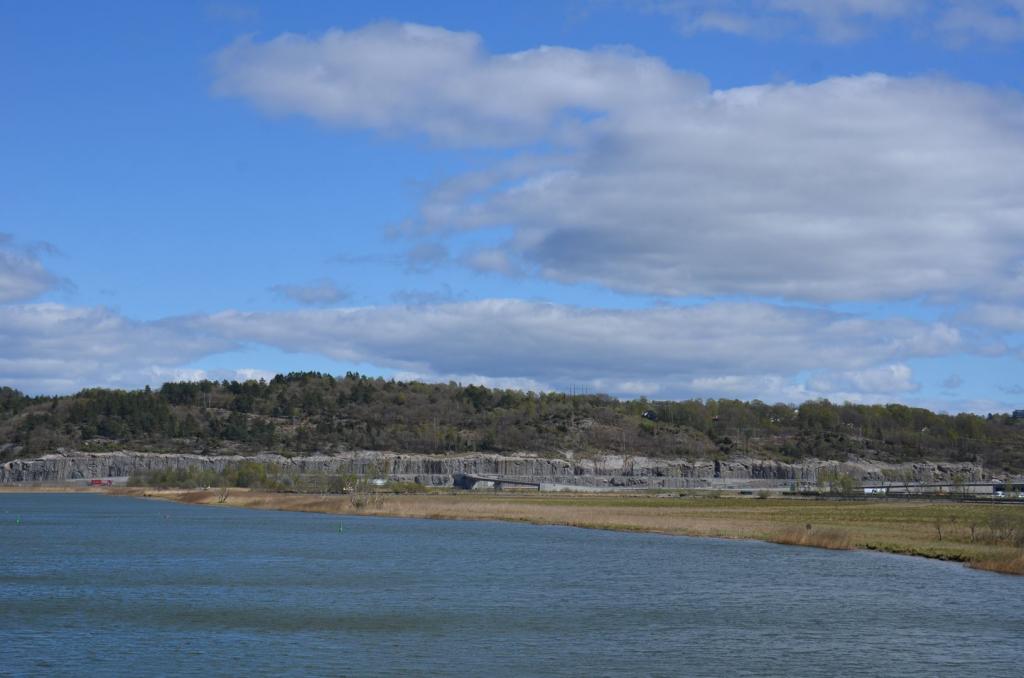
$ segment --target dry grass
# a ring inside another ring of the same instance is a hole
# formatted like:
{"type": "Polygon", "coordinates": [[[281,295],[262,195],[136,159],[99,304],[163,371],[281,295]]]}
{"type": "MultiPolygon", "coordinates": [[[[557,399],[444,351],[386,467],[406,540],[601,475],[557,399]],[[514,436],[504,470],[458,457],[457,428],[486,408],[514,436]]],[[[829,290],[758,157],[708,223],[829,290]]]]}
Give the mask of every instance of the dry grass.
{"type": "MultiPolygon", "coordinates": [[[[413,495],[376,495],[360,507],[347,495],[283,494],[233,489],[223,505],[259,509],[437,519],[513,521],[579,527],[709,537],[752,539],[788,544],[836,549],[865,549],[963,562],[975,568],[1024,575],[1024,557],[1020,547],[990,538],[988,525],[1024,525],[1024,507],[918,501],[842,501],[784,498],[779,499],[663,497],[600,494],[563,495],[516,493],[440,493],[413,495]]],[[[218,492],[126,488],[111,492],[202,504],[219,505],[218,492]]]]}
{"type": "Polygon", "coordinates": [[[175,498],[175,500],[183,503],[196,504],[202,504],[211,503],[215,495],[212,491],[204,490],[198,490],[183,492],[175,498]]]}
{"type": "Polygon", "coordinates": [[[839,550],[849,550],[853,548],[851,536],[847,531],[833,528],[829,529],[814,529],[809,526],[805,528],[789,528],[779,534],[771,540],[776,543],[792,545],[805,546],[839,550]]]}
{"type": "Polygon", "coordinates": [[[1007,574],[1024,575],[1024,550],[1014,556],[1010,556],[1000,559],[992,559],[969,561],[968,565],[973,568],[1007,574]]]}

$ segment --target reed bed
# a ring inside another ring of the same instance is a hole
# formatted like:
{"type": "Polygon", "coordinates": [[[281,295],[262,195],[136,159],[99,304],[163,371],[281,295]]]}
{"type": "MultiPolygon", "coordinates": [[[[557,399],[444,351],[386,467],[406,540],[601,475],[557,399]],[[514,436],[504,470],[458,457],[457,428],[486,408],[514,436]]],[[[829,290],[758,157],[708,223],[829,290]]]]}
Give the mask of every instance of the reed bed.
{"type": "Polygon", "coordinates": [[[849,532],[835,528],[823,529],[815,529],[808,525],[805,529],[795,528],[789,528],[775,536],[771,541],[782,544],[804,546],[838,550],[849,550],[854,548],[853,541],[849,532]]]}
{"type": "Polygon", "coordinates": [[[1014,556],[1010,556],[1000,559],[987,559],[968,561],[968,565],[975,569],[991,571],[1006,574],[1024,575],[1024,551],[1022,551],[1014,556]]]}

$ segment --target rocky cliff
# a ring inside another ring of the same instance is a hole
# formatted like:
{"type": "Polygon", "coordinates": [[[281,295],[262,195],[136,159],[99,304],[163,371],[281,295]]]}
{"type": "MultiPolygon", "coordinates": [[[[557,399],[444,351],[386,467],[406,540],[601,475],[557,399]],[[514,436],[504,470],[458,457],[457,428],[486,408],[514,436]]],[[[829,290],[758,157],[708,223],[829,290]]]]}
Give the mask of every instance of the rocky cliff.
{"type": "Polygon", "coordinates": [[[416,482],[431,486],[452,486],[454,477],[463,474],[549,484],[602,487],[671,488],[734,486],[758,487],[784,483],[813,483],[831,473],[847,474],[859,481],[902,480],[920,482],[945,482],[957,477],[966,481],[983,480],[982,469],[976,464],[922,462],[896,465],[860,460],[843,462],[809,459],[793,465],[773,460],[738,458],[722,461],[669,460],[615,455],[583,459],[538,457],[524,454],[508,456],[489,454],[447,455],[419,455],[363,451],[329,456],[286,457],[274,454],[247,456],[208,456],[188,454],[155,454],[126,451],[98,453],[65,451],[32,459],[20,459],[0,464],[0,483],[54,482],[139,475],[159,469],[192,467],[219,471],[230,465],[248,461],[277,465],[285,474],[352,474],[416,482]]]}

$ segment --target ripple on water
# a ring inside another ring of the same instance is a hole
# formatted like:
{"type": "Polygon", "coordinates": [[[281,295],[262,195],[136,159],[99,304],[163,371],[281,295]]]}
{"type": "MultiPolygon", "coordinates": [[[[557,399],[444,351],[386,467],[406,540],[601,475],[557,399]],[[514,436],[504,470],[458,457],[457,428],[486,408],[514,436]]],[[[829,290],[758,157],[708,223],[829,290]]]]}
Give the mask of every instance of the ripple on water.
{"type": "Polygon", "coordinates": [[[23,522],[0,521],[0,636],[4,670],[17,675],[83,674],[135,675],[177,673],[316,675],[837,675],[1019,675],[1024,658],[1024,579],[973,571],[944,563],[865,552],[832,552],[751,542],[710,540],[498,523],[346,518],[344,534],[337,531],[338,517],[188,506],[95,495],[0,495],[0,507],[23,522]]]}

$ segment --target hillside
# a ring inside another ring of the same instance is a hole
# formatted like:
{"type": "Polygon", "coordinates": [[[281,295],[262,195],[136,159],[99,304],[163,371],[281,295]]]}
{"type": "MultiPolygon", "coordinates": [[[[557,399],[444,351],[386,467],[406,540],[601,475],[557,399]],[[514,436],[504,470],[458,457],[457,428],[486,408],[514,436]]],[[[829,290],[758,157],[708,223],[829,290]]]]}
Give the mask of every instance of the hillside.
{"type": "Polygon", "coordinates": [[[264,381],[167,383],[157,390],[128,391],[93,389],[62,397],[30,397],[0,386],[0,461],[38,455],[62,448],[98,451],[124,449],[158,452],[241,453],[268,451],[297,455],[362,449],[431,454],[475,451],[505,453],[524,451],[554,455],[570,451],[582,456],[613,452],[664,458],[722,458],[737,454],[791,461],[812,457],[842,460],[852,456],[894,463],[918,460],[983,462],[991,472],[1024,470],[1024,422],[1007,415],[945,415],[901,405],[859,405],[812,401],[797,405],[728,400],[622,401],[606,396],[524,392],[463,385],[394,381],[348,373],[343,378],[317,373],[292,373],[264,381]]]}

